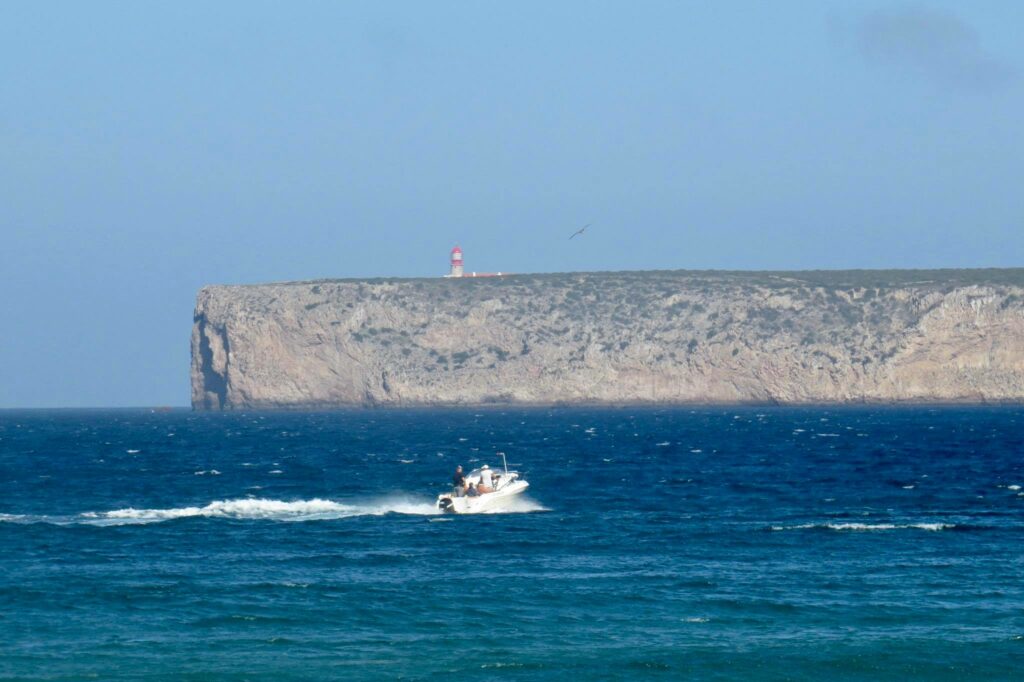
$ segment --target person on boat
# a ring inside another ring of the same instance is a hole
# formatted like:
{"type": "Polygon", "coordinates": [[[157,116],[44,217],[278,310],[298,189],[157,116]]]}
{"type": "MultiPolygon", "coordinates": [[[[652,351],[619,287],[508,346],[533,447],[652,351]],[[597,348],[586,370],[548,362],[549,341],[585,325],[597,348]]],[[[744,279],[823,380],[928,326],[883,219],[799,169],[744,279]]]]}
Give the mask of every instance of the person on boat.
{"type": "Polygon", "coordinates": [[[475,497],[480,495],[474,483],[469,483],[468,489],[465,493],[467,497],[475,497]]]}
{"type": "Polygon", "coordinates": [[[489,466],[485,464],[481,469],[480,481],[477,487],[478,492],[482,494],[494,492],[492,476],[492,472],[490,471],[489,466]]]}
{"type": "Polygon", "coordinates": [[[452,480],[454,489],[454,494],[459,497],[463,496],[466,492],[466,481],[462,466],[458,465],[452,480]]]}

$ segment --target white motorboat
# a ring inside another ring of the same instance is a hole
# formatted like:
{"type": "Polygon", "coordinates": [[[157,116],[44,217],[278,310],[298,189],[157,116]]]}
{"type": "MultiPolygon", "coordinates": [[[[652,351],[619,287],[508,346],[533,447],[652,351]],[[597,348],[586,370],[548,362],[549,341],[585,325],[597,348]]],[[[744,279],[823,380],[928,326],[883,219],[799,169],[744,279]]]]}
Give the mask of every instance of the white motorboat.
{"type": "Polygon", "coordinates": [[[525,491],[530,486],[517,472],[509,471],[505,459],[504,453],[500,453],[504,463],[504,470],[490,469],[487,464],[471,471],[465,477],[467,484],[467,490],[439,494],[437,501],[437,508],[444,513],[454,513],[458,514],[477,513],[499,509],[505,504],[525,491]],[[493,491],[473,494],[482,481],[485,485],[485,489],[489,487],[493,491]]]}

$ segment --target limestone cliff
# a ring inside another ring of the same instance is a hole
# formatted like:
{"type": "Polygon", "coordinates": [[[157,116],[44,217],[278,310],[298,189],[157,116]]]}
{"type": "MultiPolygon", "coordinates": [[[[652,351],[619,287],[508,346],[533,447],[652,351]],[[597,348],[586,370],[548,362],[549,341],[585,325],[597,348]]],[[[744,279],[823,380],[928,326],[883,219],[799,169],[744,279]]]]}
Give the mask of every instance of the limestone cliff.
{"type": "Polygon", "coordinates": [[[1024,269],[927,271],[713,272],[677,271],[527,275],[488,279],[428,279],[332,280],[246,286],[212,286],[199,291],[192,337],[192,402],[195,409],[286,408],[369,405],[620,403],[931,401],[1018,401],[1024,399],[1024,269]]]}

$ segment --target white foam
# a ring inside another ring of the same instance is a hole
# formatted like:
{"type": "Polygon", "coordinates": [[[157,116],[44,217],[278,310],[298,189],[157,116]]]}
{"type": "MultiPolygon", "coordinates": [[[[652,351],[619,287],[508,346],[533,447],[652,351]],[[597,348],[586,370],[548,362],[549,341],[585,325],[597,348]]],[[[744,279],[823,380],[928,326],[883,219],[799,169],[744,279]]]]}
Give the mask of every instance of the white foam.
{"type": "Polygon", "coordinates": [[[298,521],[330,520],[372,515],[378,516],[390,513],[413,515],[431,515],[439,513],[431,502],[402,498],[387,498],[365,502],[345,503],[317,498],[308,500],[288,501],[258,498],[215,501],[201,507],[197,506],[159,509],[145,509],[127,508],[104,512],[88,512],[80,515],[80,522],[91,525],[117,525],[144,524],[196,517],[249,520],[298,521]]]}
{"type": "MultiPolygon", "coordinates": [[[[190,506],[171,508],[126,508],[100,512],[91,511],[69,516],[33,516],[0,513],[0,522],[19,523],[43,523],[57,525],[80,525],[103,526],[140,525],[197,517],[203,518],[291,522],[333,520],[366,516],[382,516],[388,514],[435,516],[440,514],[433,500],[397,495],[367,500],[351,500],[343,502],[318,498],[306,500],[287,501],[254,497],[215,501],[203,506],[190,506]]],[[[479,512],[484,514],[529,513],[549,510],[530,498],[518,496],[503,503],[501,507],[479,512]]]]}
{"type": "Polygon", "coordinates": [[[836,531],[869,532],[898,530],[903,529],[914,529],[935,532],[955,528],[957,524],[941,523],[916,523],[904,524],[882,523],[871,524],[867,523],[809,523],[789,526],[771,526],[771,530],[778,531],[812,529],[826,529],[836,531]]]}

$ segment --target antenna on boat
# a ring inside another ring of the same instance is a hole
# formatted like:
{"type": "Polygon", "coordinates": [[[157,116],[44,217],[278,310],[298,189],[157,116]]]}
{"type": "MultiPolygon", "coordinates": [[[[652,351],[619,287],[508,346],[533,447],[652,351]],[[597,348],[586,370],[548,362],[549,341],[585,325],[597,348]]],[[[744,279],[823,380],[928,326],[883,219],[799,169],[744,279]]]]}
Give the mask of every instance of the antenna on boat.
{"type": "Polygon", "coordinates": [[[499,452],[503,459],[504,469],[506,474],[508,474],[507,461],[506,457],[504,452],[499,452]]]}

